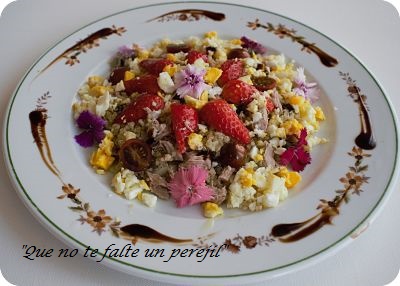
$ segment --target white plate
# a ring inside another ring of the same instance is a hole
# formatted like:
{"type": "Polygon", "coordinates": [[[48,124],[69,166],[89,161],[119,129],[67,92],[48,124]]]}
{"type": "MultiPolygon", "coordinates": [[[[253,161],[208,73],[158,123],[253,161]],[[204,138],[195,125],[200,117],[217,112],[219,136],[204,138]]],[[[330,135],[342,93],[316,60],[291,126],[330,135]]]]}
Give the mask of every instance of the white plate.
{"type": "Polygon", "coordinates": [[[131,234],[137,233],[137,244],[131,248],[140,249],[137,257],[106,256],[100,263],[125,272],[154,280],[185,284],[239,284],[271,278],[307,266],[351,241],[369,225],[388,197],[397,168],[397,129],[392,108],[382,89],[368,70],[352,55],[337,43],[313,29],[290,19],[270,12],[236,5],[198,2],[152,5],[125,11],[109,16],[82,28],[53,46],[31,67],[18,86],[10,102],[4,128],[5,155],[10,175],[21,198],[37,219],[71,247],[84,251],[89,246],[100,251],[95,260],[100,260],[108,246],[112,245],[109,255],[135,240],[131,234]],[[262,43],[272,51],[281,52],[304,68],[310,77],[316,80],[324,93],[318,104],[324,109],[327,119],[319,133],[330,141],[312,151],[313,162],[304,173],[302,182],[279,207],[255,213],[229,212],[212,223],[204,219],[197,208],[175,209],[171,202],[160,202],[154,210],[112,195],[107,177],[101,177],[93,172],[87,161],[88,154],[74,142],[73,137],[77,132],[71,117],[71,106],[77,90],[90,74],[107,74],[108,62],[119,46],[134,43],[147,46],[164,37],[179,39],[194,35],[199,36],[214,29],[222,37],[239,37],[245,35],[262,43]],[[175,257],[166,262],[175,249],[198,249],[199,246],[209,246],[216,251],[222,246],[218,257],[194,257],[175,257]],[[146,249],[164,249],[164,257],[144,257],[146,249]],[[158,241],[158,232],[167,236],[158,241]],[[143,239],[144,233],[155,239],[143,239]],[[171,238],[183,239],[179,244],[171,238]],[[227,251],[223,244],[231,244],[227,251]],[[290,227],[293,232],[284,234],[290,227]],[[281,224],[306,222],[302,224],[281,224]]]}

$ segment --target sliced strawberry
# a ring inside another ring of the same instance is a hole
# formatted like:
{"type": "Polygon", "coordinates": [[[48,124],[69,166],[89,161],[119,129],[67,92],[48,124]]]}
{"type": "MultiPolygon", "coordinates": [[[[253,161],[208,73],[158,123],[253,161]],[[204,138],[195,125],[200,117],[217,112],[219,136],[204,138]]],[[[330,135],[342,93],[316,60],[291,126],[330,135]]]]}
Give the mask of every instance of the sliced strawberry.
{"type": "Polygon", "coordinates": [[[250,102],[251,102],[253,94],[257,92],[258,91],[255,87],[244,82],[238,79],[237,79],[227,82],[223,87],[223,91],[222,89],[221,97],[227,101],[227,102],[239,105],[242,104],[246,104],[250,102]]]}
{"type": "Polygon", "coordinates": [[[148,113],[147,110],[148,109],[155,111],[163,109],[165,105],[163,100],[160,96],[151,94],[144,94],[139,96],[136,100],[131,103],[114,119],[114,123],[119,123],[117,124],[132,122],[137,122],[138,120],[146,118],[148,113]]]}
{"type": "Polygon", "coordinates": [[[196,60],[201,58],[205,61],[203,62],[207,62],[208,60],[207,56],[205,54],[195,50],[190,50],[187,56],[187,59],[189,64],[193,64],[196,60]]]}
{"type": "Polygon", "coordinates": [[[272,99],[270,98],[266,98],[266,108],[269,113],[273,111],[275,108],[275,106],[272,99]]]}
{"type": "Polygon", "coordinates": [[[198,127],[198,117],[197,110],[185,104],[173,103],[171,106],[171,114],[172,128],[174,132],[177,144],[178,150],[180,153],[184,153],[186,150],[186,143],[188,136],[192,133],[197,131],[198,127]]]}
{"type": "Polygon", "coordinates": [[[207,103],[200,111],[200,119],[210,126],[214,128],[215,130],[220,132],[243,144],[250,144],[250,139],[249,130],[245,126],[236,113],[228,103],[223,99],[217,99],[207,103]]]}
{"type": "Polygon", "coordinates": [[[128,95],[132,94],[133,92],[146,93],[157,94],[160,90],[157,80],[157,76],[153,75],[142,75],[144,76],[137,77],[127,81],[124,81],[125,90],[128,95]]]}
{"type": "Polygon", "coordinates": [[[218,80],[218,84],[222,87],[223,86],[228,82],[232,80],[237,79],[243,75],[244,71],[244,66],[243,62],[237,59],[230,59],[232,60],[228,60],[221,65],[221,69],[223,72],[221,76],[218,80]]]}
{"type": "Polygon", "coordinates": [[[147,72],[154,75],[158,76],[163,70],[167,65],[171,65],[174,63],[170,60],[166,59],[153,58],[149,58],[149,59],[142,60],[139,64],[139,66],[147,72]]]}

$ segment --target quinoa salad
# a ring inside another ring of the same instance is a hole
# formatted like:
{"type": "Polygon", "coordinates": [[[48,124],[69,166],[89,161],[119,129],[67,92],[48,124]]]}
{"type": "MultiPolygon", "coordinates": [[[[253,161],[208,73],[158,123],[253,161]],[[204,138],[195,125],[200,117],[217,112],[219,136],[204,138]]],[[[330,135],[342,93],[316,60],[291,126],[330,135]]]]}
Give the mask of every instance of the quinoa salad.
{"type": "Polygon", "coordinates": [[[110,190],[128,200],[136,200],[152,209],[162,200],[173,200],[176,207],[197,207],[205,217],[212,218],[223,215],[225,208],[237,208],[250,211],[256,211],[276,207],[302,179],[301,171],[312,166],[311,149],[327,140],[316,135],[325,118],[323,110],[317,105],[320,92],[316,83],[308,81],[303,68],[288,60],[281,54],[274,54],[254,39],[243,37],[222,39],[213,30],[200,37],[193,36],[180,40],[162,39],[150,47],[142,47],[136,44],[131,44],[118,48],[110,66],[110,73],[106,75],[90,75],[77,93],[77,98],[72,107],[73,118],[78,130],[74,139],[81,147],[90,149],[88,163],[98,175],[110,174],[110,190]]]}

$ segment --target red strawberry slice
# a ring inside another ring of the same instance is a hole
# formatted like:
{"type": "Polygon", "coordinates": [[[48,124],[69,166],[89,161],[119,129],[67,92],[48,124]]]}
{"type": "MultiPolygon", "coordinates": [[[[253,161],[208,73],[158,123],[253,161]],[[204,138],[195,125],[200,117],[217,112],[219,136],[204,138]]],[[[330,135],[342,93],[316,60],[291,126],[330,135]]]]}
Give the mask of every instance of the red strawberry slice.
{"type": "Polygon", "coordinates": [[[127,81],[124,81],[125,90],[128,95],[132,94],[133,92],[157,94],[160,90],[157,80],[157,76],[153,75],[142,75],[144,76],[137,77],[127,81]]]}
{"type": "Polygon", "coordinates": [[[139,66],[147,72],[154,75],[158,76],[163,70],[167,65],[171,65],[174,63],[170,60],[166,59],[153,58],[149,58],[149,59],[142,60],[139,64],[139,66]]]}
{"type": "Polygon", "coordinates": [[[198,131],[198,115],[196,109],[184,104],[173,103],[171,106],[171,112],[172,128],[174,132],[177,144],[178,150],[180,153],[184,153],[186,150],[186,142],[189,135],[194,132],[198,131]]]}
{"type": "Polygon", "coordinates": [[[237,79],[227,82],[224,86],[221,95],[221,97],[227,101],[227,102],[239,105],[242,104],[247,104],[252,101],[252,95],[258,91],[255,87],[244,82],[238,79],[237,79]]]}
{"type": "Polygon", "coordinates": [[[245,126],[236,113],[228,103],[223,99],[217,99],[207,103],[200,111],[200,119],[208,125],[212,127],[216,130],[236,140],[240,143],[245,144],[250,144],[250,139],[249,130],[245,126]]]}
{"type": "Polygon", "coordinates": [[[223,86],[228,82],[232,80],[237,79],[243,75],[244,71],[244,66],[243,62],[237,59],[230,59],[232,60],[228,60],[221,65],[222,74],[218,80],[218,84],[222,87],[223,86]]]}
{"type": "Polygon", "coordinates": [[[147,108],[151,110],[155,111],[163,109],[165,105],[163,100],[160,96],[151,94],[144,94],[139,96],[136,100],[131,103],[114,119],[114,123],[122,124],[123,123],[133,122],[137,122],[138,120],[146,118],[148,113],[147,108]]]}
{"type": "Polygon", "coordinates": [[[187,59],[189,64],[193,64],[196,60],[201,58],[205,61],[203,62],[208,62],[208,59],[206,55],[205,54],[195,50],[190,50],[187,56],[187,59]]]}

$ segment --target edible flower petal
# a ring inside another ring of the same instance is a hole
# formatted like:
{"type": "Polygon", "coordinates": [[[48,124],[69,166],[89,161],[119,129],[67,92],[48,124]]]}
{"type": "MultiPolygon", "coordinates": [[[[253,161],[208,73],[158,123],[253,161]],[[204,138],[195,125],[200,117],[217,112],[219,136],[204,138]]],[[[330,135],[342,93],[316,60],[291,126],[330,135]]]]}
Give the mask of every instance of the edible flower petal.
{"type": "Polygon", "coordinates": [[[203,78],[207,70],[189,64],[182,70],[174,75],[175,85],[177,94],[182,98],[187,95],[192,97],[198,100],[200,96],[204,90],[207,90],[211,87],[205,83],[203,78]]]}
{"type": "Polygon", "coordinates": [[[208,174],[206,170],[200,167],[192,166],[187,169],[181,169],[175,173],[174,177],[168,184],[168,188],[172,197],[176,202],[177,207],[181,208],[190,205],[192,205],[211,200],[215,192],[205,184],[208,174]]]}
{"type": "Polygon", "coordinates": [[[122,57],[127,58],[131,57],[135,55],[135,51],[131,48],[128,46],[125,45],[118,48],[118,55],[122,57]]]}
{"type": "Polygon", "coordinates": [[[264,46],[259,43],[244,36],[239,39],[242,41],[242,47],[253,51],[256,53],[264,54],[267,50],[264,46]]]}
{"type": "Polygon", "coordinates": [[[303,171],[306,165],[311,163],[311,155],[303,148],[308,144],[306,139],[307,135],[307,131],[305,128],[301,130],[300,135],[298,141],[296,145],[288,148],[286,151],[281,154],[280,159],[280,165],[286,166],[290,164],[293,170],[297,172],[303,171]]]}
{"type": "Polygon", "coordinates": [[[81,146],[86,148],[87,147],[93,146],[96,142],[99,143],[105,138],[104,128],[106,124],[106,121],[100,117],[88,111],[83,111],[79,116],[76,121],[79,128],[87,129],[74,137],[77,143],[81,146]]]}
{"type": "Polygon", "coordinates": [[[296,74],[294,77],[293,82],[295,83],[295,87],[292,91],[297,95],[298,95],[302,96],[307,99],[312,103],[318,100],[319,96],[319,90],[317,87],[317,83],[308,83],[306,82],[306,78],[304,72],[304,68],[300,67],[296,69],[296,74]]]}

